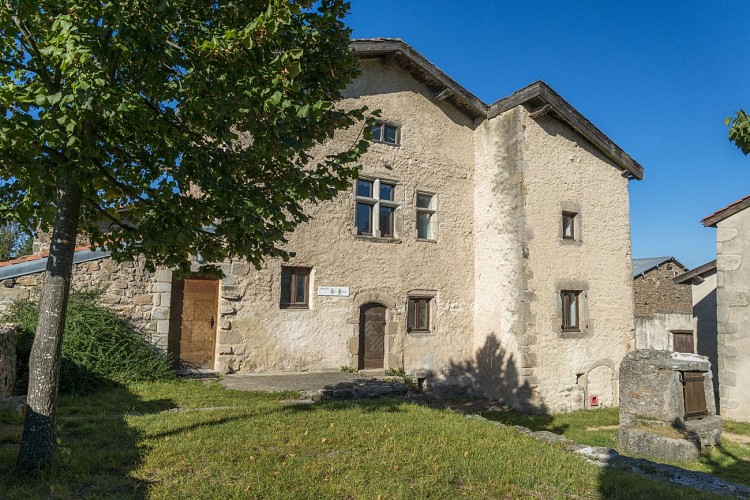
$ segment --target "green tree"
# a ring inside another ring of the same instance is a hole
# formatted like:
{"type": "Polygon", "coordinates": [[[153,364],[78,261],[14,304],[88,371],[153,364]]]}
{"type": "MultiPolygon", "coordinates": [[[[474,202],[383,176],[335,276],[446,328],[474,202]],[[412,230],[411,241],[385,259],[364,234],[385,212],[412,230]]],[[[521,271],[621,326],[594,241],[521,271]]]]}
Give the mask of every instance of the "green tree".
{"type": "Polygon", "coordinates": [[[727,118],[724,123],[729,126],[729,140],[732,142],[746,155],[750,154],[750,117],[743,110],[739,110],[734,117],[727,118]]]}
{"type": "Polygon", "coordinates": [[[0,226],[0,261],[4,261],[21,257],[28,255],[32,253],[33,240],[29,232],[25,230],[21,225],[15,222],[10,222],[0,226]]]}
{"type": "MultiPolygon", "coordinates": [[[[18,463],[20,471],[46,466],[52,458],[60,355],[76,234],[84,233],[95,247],[105,246],[117,261],[144,256],[150,269],[160,265],[188,273],[192,255],[201,254],[209,264],[235,255],[257,265],[267,256],[286,258],[285,235],[306,218],[302,205],[332,198],[358,171],[357,160],[368,146],[362,135],[331,155],[311,154],[312,148],[331,139],[336,130],[357,125],[361,135],[365,109],[341,109],[334,106],[346,84],[357,74],[357,63],[347,49],[350,32],[342,22],[349,6],[344,0],[254,0],[209,2],[185,0],[105,2],[87,0],[0,0],[0,109],[0,222],[15,221],[52,231],[51,246],[41,298],[41,313],[31,354],[27,412],[18,463]]],[[[217,267],[206,263],[203,271],[219,273],[217,267]]]]}

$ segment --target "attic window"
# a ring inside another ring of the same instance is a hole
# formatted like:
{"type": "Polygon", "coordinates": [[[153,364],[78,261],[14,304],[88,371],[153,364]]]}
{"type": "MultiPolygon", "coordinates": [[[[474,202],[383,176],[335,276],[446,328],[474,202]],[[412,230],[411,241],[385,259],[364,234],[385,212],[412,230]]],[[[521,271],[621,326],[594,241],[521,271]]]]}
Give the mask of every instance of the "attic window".
{"type": "Polygon", "coordinates": [[[383,122],[378,122],[372,127],[373,141],[389,144],[398,145],[400,141],[400,127],[395,125],[383,122]]]}

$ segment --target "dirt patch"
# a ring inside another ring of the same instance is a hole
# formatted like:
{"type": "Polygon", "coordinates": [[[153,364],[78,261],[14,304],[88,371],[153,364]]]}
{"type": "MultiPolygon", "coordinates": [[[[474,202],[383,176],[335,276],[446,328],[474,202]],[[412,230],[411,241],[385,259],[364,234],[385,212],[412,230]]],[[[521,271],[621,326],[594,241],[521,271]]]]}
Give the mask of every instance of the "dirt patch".
{"type": "Polygon", "coordinates": [[[727,439],[734,442],[747,445],[750,444],[750,436],[743,434],[737,434],[724,431],[723,430],[722,435],[722,439],[727,439]]]}
{"type": "Polygon", "coordinates": [[[612,430],[620,428],[619,427],[619,423],[618,425],[614,425],[596,426],[586,427],[586,430],[589,431],[608,430],[612,430]]]}

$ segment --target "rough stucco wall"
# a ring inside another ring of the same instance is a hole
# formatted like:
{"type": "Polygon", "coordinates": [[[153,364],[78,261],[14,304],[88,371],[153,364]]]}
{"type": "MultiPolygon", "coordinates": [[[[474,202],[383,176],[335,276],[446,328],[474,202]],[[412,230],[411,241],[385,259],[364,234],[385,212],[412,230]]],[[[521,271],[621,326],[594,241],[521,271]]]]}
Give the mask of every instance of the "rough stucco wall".
{"type": "Polygon", "coordinates": [[[704,282],[692,286],[694,329],[696,333],[697,353],[708,357],[711,364],[711,370],[713,375],[714,391],[717,395],[717,402],[719,402],[718,394],[720,381],[719,373],[716,312],[717,314],[717,301],[716,294],[717,274],[715,270],[710,274],[704,275],[704,282]]]}
{"type": "Polygon", "coordinates": [[[693,331],[693,320],[691,314],[669,313],[656,313],[649,317],[635,317],[635,325],[636,349],[641,349],[664,350],[671,351],[674,349],[672,331],[693,331]]]}
{"type": "MultiPolygon", "coordinates": [[[[363,160],[362,175],[397,181],[395,199],[403,204],[396,212],[397,240],[389,242],[354,236],[354,189],[346,191],[330,202],[307,208],[312,219],[290,235],[287,248],[297,254],[287,265],[313,267],[310,310],[283,310],[279,308],[281,262],[268,262],[261,271],[234,268],[235,263],[222,285],[222,323],[217,342],[217,369],[255,371],[338,369],[342,366],[356,366],[359,306],[366,301],[376,301],[388,306],[385,367],[450,371],[451,362],[463,360],[470,354],[473,298],[472,200],[473,178],[473,122],[444,102],[433,102],[432,92],[398,68],[375,61],[362,63],[363,74],[347,88],[341,107],[366,105],[371,109],[381,109],[381,119],[401,125],[401,146],[373,144],[363,160]],[[416,186],[436,191],[438,198],[439,237],[437,243],[416,241],[414,199],[416,186]],[[407,335],[405,314],[408,292],[418,290],[435,292],[434,331],[426,335],[407,335]],[[316,296],[318,286],[349,286],[350,297],[316,296]]],[[[335,139],[317,152],[322,154],[353,142],[360,130],[353,128],[338,134],[335,139]]]]}
{"type": "Polygon", "coordinates": [[[744,210],[718,223],[717,228],[717,324],[721,412],[723,417],[743,421],[750,421],[750,386],[747,382],[750,378],[750,330],[747,326],[750,322],[750,291],[747,286],[750,281],[750,210],[744,210]]]}
{"type": "Polygon", "coordinates": [[[547,407],[555,411],[572,410],[581,404],[581,391],[589,387],[608,392],[599,396],[616,404],[618,391],[617,375],[619,364],[625,354],[634,348],[634,333],[629,214],[628,181],[613,164],[581,137],[552,117],[545,116],[533,121],[523,110],[524,138],[523,157],[529,165],[524,172],[527,230],[525,243],[533,276],[528,281],[529,292],[533,293],[531,311],[536,323],[536,336],[534,376],[535,387],[547,407]],[[573,334],[561,333],[561,289],[582,290],[582,332],[573,334]],[[579,243],[561,239],[561,212],[572,206],[580,213],[582,232],[579,243]],[[594,370],[599,366],[607,366],[610,370],[594,370]],[[610,380],[598,380],[604,375],[610,380]]]}
{"type": "Polygon", "coordinates": [[[692,293],[690,284],[674,284],[673,278],[687,270],[671,262],[667,262],[643,275],[635,278],[633,282],[635,310],[635,316],[649,317],[657,313],[671,313],[690,314],[692,310],[692,293]]]}
{"type": "Polygon", "coordinates": [[[532,360],[520,350],[535,341],[534,332],[526,330],[526,322],[531,319],[523,315],[519,305],[524,297],[523,289],[526,278],[521,243],[523,225],[523,192],[521,171],[524,167],[521,152],[524,137],[520,127],[520,111],[513,110],[480,124],[474,136],[475,152],[474,214],[475,220],[474,244],[475,248],[474,281],[474,324],[473,359],[469,371],[490,395],[506,400],[519,410],[532,409],[542,410],[527,378],[531,373],[525,368],[532,360]]]}

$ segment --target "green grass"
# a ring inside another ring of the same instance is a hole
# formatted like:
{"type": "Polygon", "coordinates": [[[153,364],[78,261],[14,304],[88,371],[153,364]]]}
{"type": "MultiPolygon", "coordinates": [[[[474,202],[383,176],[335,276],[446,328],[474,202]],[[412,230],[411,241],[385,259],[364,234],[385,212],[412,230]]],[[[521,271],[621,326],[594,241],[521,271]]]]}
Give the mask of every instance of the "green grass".
{"type": "Polygon", "coordinates": [[[279,401],[289,395],[254,394],[227,390],[215,383],[178,381],[132,385],[92,395],[62,397],[59,421],[61,445],[56,464],[50,471],[34,478],[16,477],[13,468],[20,434],[9,432],[15,422],[7,415],[0,428],[7,441],[0,440],[0,488],[3,498],[49,497],[219,498],[513,498],[517,497],[700,498],[700,494],[624,472],[595,467],[557,446],[533,440],[507,427],[464,418],[454,412],[429,409],[397,399],[290,406],[279,401]]]}
{"type": "MultiPolygon", "coordinates": [[[[616,442],[617,429],[611,427],[619,425],[619,408],[575,412],[557,415],[526,415],[515,412],[483,412],[482,415],[491,420],[502,422],[509,425],[521,425],[534,430],[544,430],[563,435],[575,442],[595,446],[603,446],[617,449],[616,442]]],[[[750,485],[750,445],[737,443],[725,438],[720,447],[708,448],[699,460],[691,462],[666,462],[686,469],[707,472],[729,481],[750,485]]],[[[723,430],[728,432],[750,436],[750,424],[723,420],[723,430]]]]}

